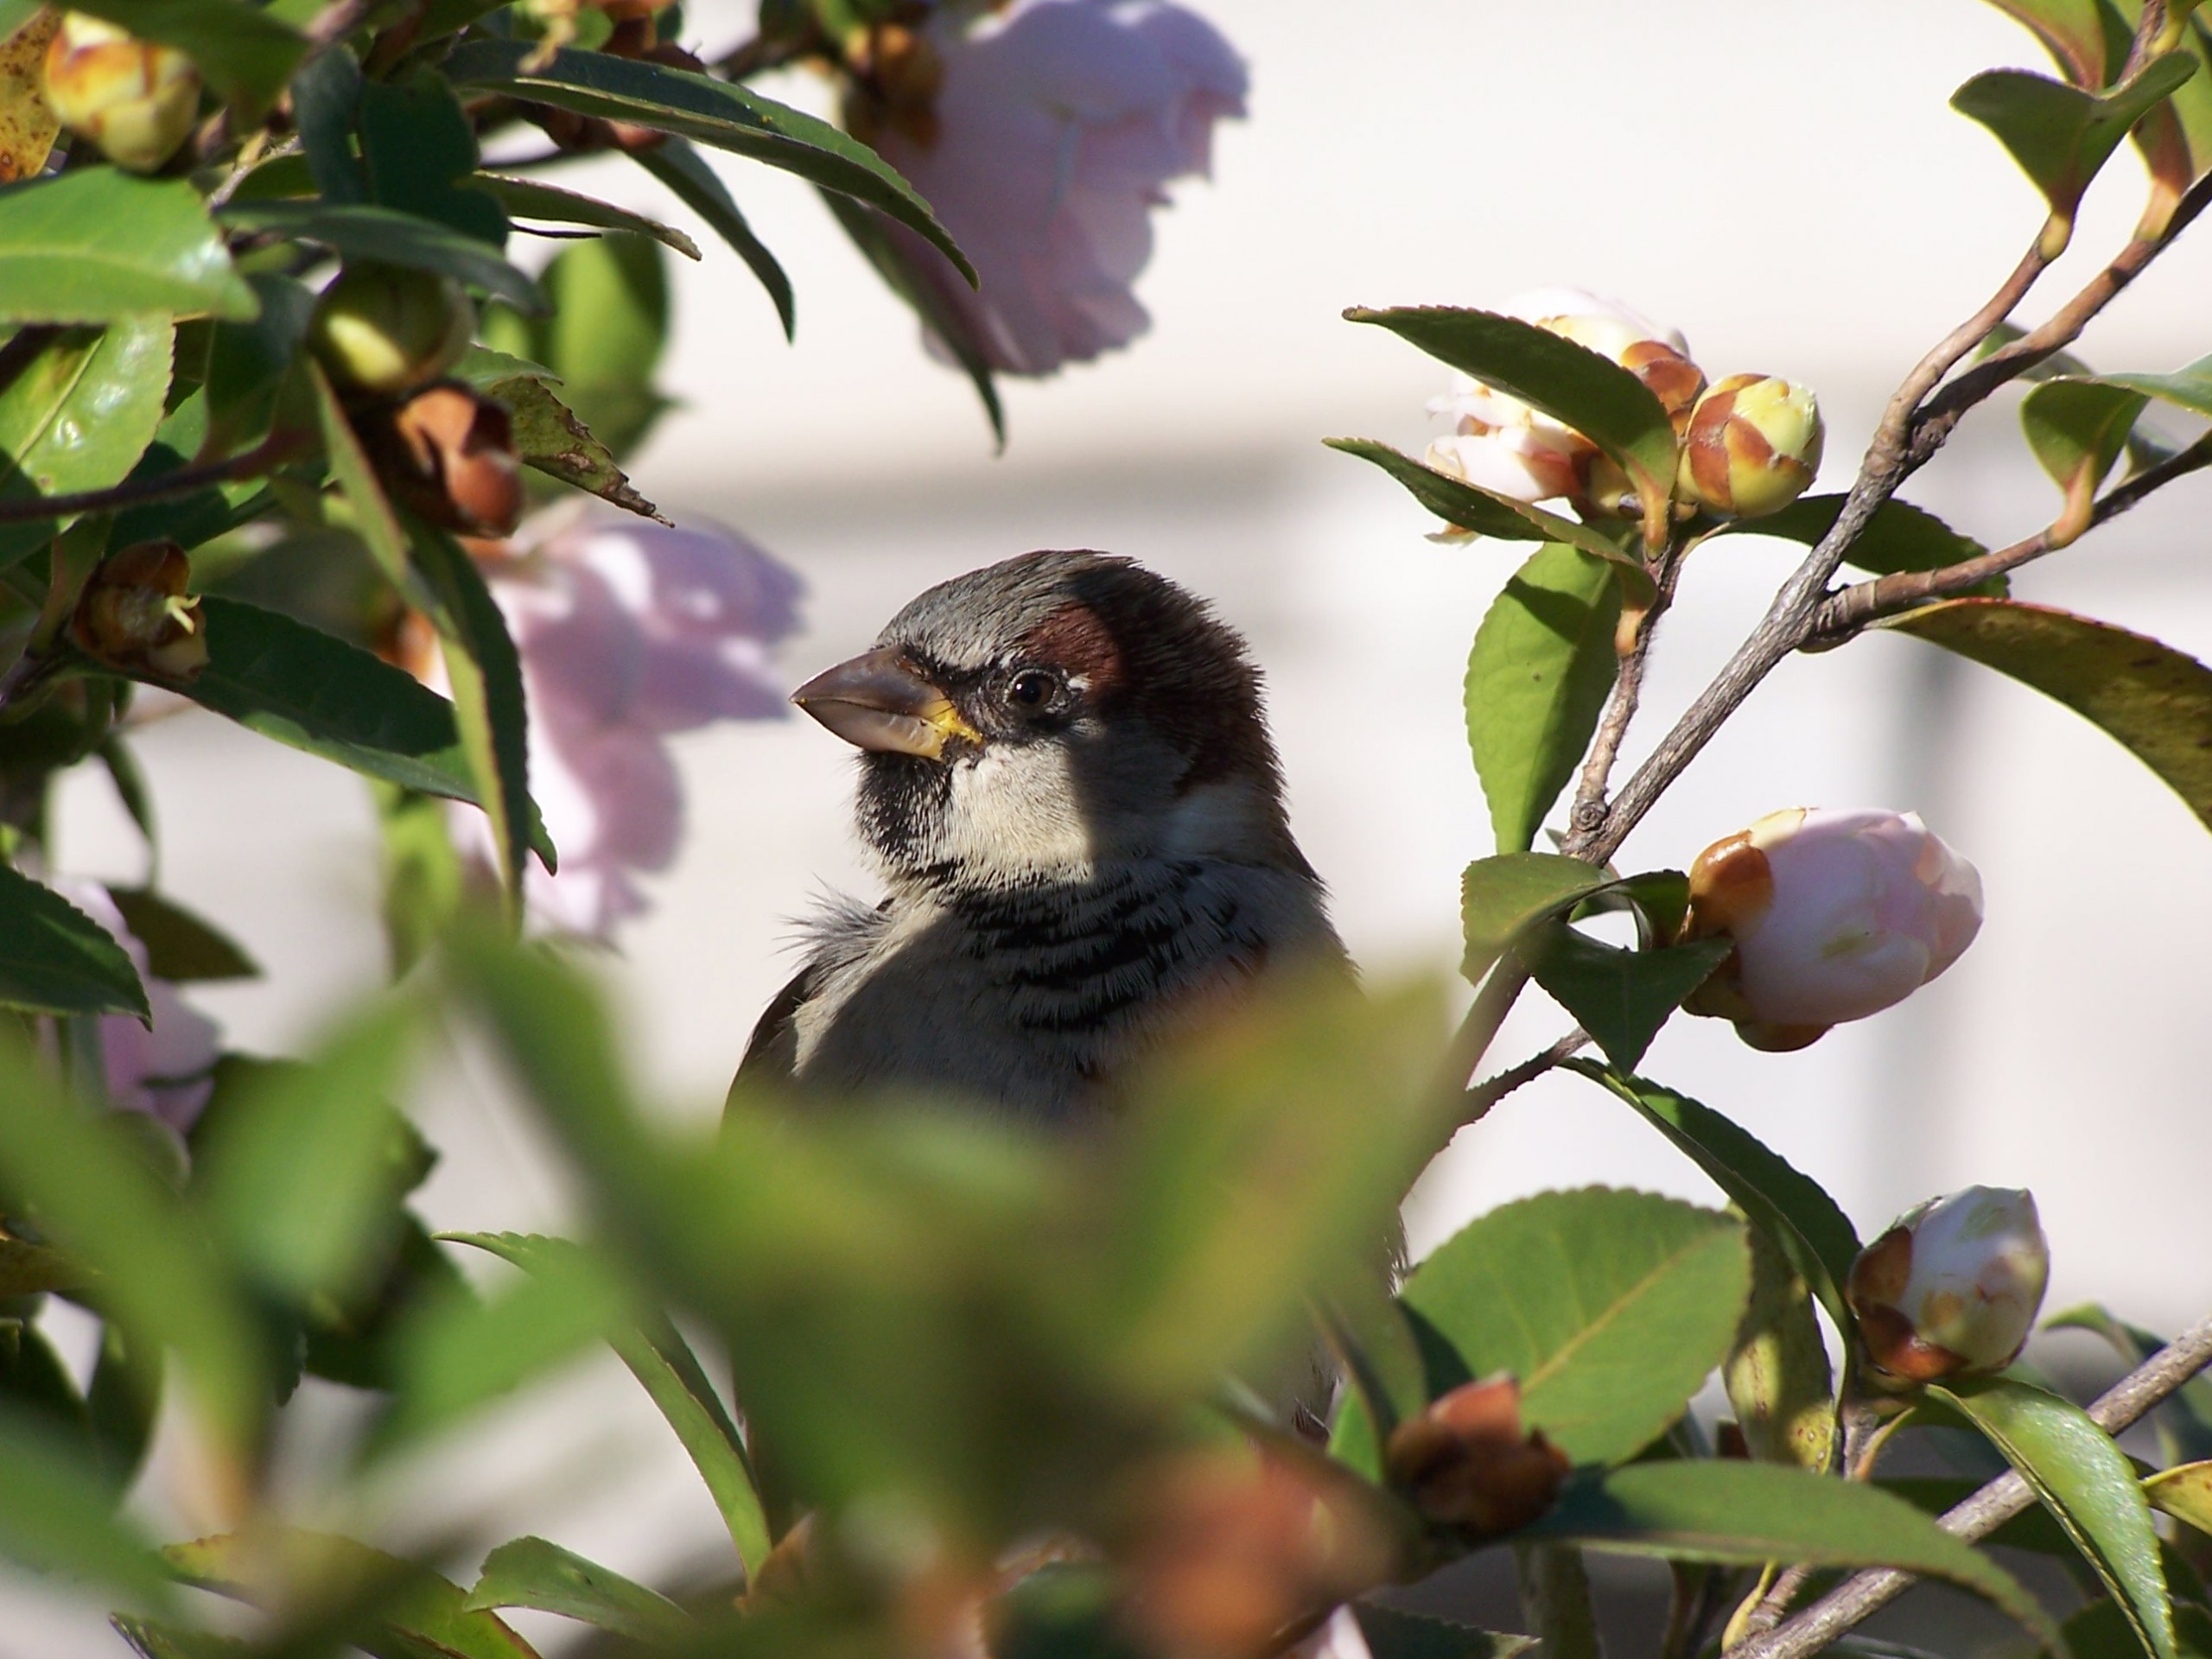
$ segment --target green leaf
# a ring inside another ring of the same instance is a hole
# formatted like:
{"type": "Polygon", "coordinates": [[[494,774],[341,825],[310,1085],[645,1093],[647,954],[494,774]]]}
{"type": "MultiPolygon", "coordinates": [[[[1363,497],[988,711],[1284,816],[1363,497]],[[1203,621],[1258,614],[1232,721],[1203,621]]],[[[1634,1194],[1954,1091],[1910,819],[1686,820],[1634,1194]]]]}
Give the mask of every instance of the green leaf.
{"type": "Polygon", "coordinates": [[[1944,1580],[1990,1599],[2054,1654],[2065,1651],[2055,1624],[2034,1597],[1991,1558],[1942,1529],[1910,1503],[1879,1489],[1774,1465],[1692,1459],[1638,1464],[1571,1480],[1554,1510],[1516,1537],[1558,1539],[1605,1552],[1757,1567],[1777,1560],[1845,1568],[1886,1567],[1944,1580]]]}
{"type": "Polygon", "coordinates": [[[1646,1079],[1622,1076],[1579,1058],[1565,1064],[1613,1091],[1693,1160],[1753,1222],[1778,1243],[1841,1330],[1849,1330],[1851,1316],[1840,1292],[1861,1246],[1853,1225],[1827,1192],[1737,1124],[1716,1111],[1646,1079]]]}
{"type": "Polygon", "coordinates": [[[2197,415],[2212,418],[2212,355],[2198,359],[2171,373],[2120,373],[2094,377],[2103,383],[2130,388],[2197,415]]]}
{"type": "MultiPolygon", "coordinates": [[[[2120,1605],[2106,1598],[2089,1602],[2068,1618],[2062,1629],[2075,1659],[2133,1659],[2143,1650],[2120,1605]]],[[[2212,1611],[2194,1604],[2176,1605],[2177,1654],[2183,1659],[2212,1659],[2212,1611]]]]}
{"type": "Polygon", "coordinates": [[[2107,34],[2098,0],[1991,0],[1993,4],[2028,29],[2049,51],[2076,86],[2094,90],[2106,85],[2107,34]]]}
{"type": "MultiPolygon", "coordinates": [[[[2189,1380],[2155,1410],[2152,1419],[2159,1435],[2162,1459],[2170,1465],[2212,1459],[2212,1379],[2201,1375],[2189,1380]]],[[[2043,1323],[2048,1330],[2075,1329],[2088,1331],[2104,1338],[2131,1369],[2144,1363],[2167,1345],[2166,1340],[2148,1330],[2119,1319],[2101,1304],[2083,1304],[2047,1318],[2043,1323]]]]}
{"type": "Polygon", "coordinates": [[[1519,952],[1538,984],[1571,1013],[1617,1068],[1632,1071],[1660,1028],[1683,1001],[1733,952],[1732,940],[1716,938],[1655,950],[1630,950],[1604,945],[1563,922],[1554,921],[1537,928],[1519,952]]]}
{"type": "Polygon", "coordinates": [[[128,1492],[151,1445],[162,1398],[166,1364],[162,1348],[109,1320],[103,1325],[99,1354],[84,1396],[95,1455],[113,1493],[128,1492]]]}
{"type": "Polygon", "coordinates": [[[1597,529],[1456,479],[1377,441],[1355,438],[1323,439],[1325,446],[1370,461],[1402,484],[1417,502],[1455,528],[1502,539],[1561,542],[1612,563],[1627,573],[1623,578],[1647,603],[1653,590],[1652,580],[1645,569],[1597,529]]]}
{"type": "MultiPolygon", "coordinates": [[[[261,436],[268,429],[280,391],[305,339],[317,296],[302,283],[287,276],[256,273],[246,279],[258,300],[258,315],[248,322],[216,324],[211,332],[205,380],[205,424],[213,429],[211,454],[221,454],[235,442],[261,436]]],[[[197,457],[184,454],[179,465],[197,457]]]]}
{"type": "Polygon", "coordinates": [[[358,115],[362,162],[374,204],[435,222],[494,249],[505,247],[510,226],[500,204],[470,181],[480,157],[473,129],[451,87],[436,73],[423,71],[402,84],[372,79],[360,89],[358,115]]]}
{"type": "Polygon", "coordinates": [[[2203,1460],[2169,1468],[2146,1478],[2143,1483],[2145,1497],[2156,1508],[2212,1535],[2212,1460],[2203,1460]]]}
{"type": "Polygon", "coordinates": [[[536,180],[479,171],[471,178],[474,189],[497,203],[511,216],[565,224],[579,224],[647,235],[695,262],[702,258],[699,247],[690,236],[667,225],[603,200],[536,180]]]}
{"type": "Polygon", "coordinates": [[[534,315],[549,308],[538,285],[477,237],[413,214],[376,205],[345,205],[281,200],[232,202],[219,211],[222,224],[233,231],[258,232],[321,244],[348,261],[377,262],[447,275],[534,315]]]}
{"type": "Polygon", "coordinates": [[[255,296],[237,273],[199,194],[187,180],[145,180],[110,167],[92,167],[31,182],[0,193],[0,321],[104,324],[148,313],[245,320],[256,315],[255,296]]]}
{"type": "Polygon", "coordinates": [[[2081,1408],[2061,1397],[2010,1377],[1958,1378],[1929,1389],[1930,1395],[1962,1413],[1998,1447],[2065,1529],[2120,1607],[2143,1649],[2155,1659],[2177,1659],[2171,1604],[2167,1592],[2152,1512],[2127,1458],[2081,1408]]]}
{"type": "Polygon", "coordinates": [[[391,1107],[411,1067],[413,1016],[405,1009],[387,1006],[355,1019],[308,1065],[264,1070],[195,1143],[194,1192],[200,1209],[236,1262],[261,1285],[291,1304],[320,1294],[343,1301],[355,1295],[388,1253],[415,1149],[413,1135],[391,1107]]]}
{"type": "Polygon", "coordinates": [[[353,529],[386,581],[412,605],[423,603],[410,561],[409,537],[352,425],[345,408],[325,373],[310,356],[299,359],[315,399],[316,416],[332,477],[353,517],[353,529]]]}
{"type": "Polygon", "coordinates": [[[549,318],[529,323],[496,310],[486,316],[483,337],[487,345],[545,366],[563,385],[563,401],[618,460],[633,449],[669,404],[653,387],[653,374],[664,348],[669,326],[669,296],[664,260],[658,245],[644,238],[620,235],[575,245],[548,264],[541,280],[556,308],[549,318]]]}
{"type": "Polygon", "coordinates": [[[88,1413],[70,1372],[45,1332],[23,1318],[18,1309],[0,1319],[0,1419],[11,1414],[25,1430],[44,1434],[71,1456],[91,1448],[88,1413]]]}
{"type": "Polygon", "coordinates": [[[1366,1602],[1351,1603],[1351,1611],[1372,1659],[1514,1659],[1538,1645],[1532,1637],[1482,1630],[1438,1618],[1366,1602]]]}
{"type": "Polygon", "coordinates": [[[2030,448],[2044,471],[2065,492],[2069,509],[2078,513],[2083,527],[2095,492],[2115,463],[2149,397],[2143,392],[2101,381],[2057,378],[2031,386],[2021,402],[2020,415],[2030,448]]]}
{"type": "Polygon", "coordinates": [[[364,82],[360,67],[350,48],[340,42],[316,54],[302,67],[291,83],[293,114],[316,193],[328,204],[341,206],[364,205],[372,200],[367,173],[358,153],[356,132],[364,82]]]}
{"type": "Polygon", "coordinates": [[[175,47],[188,55],[204,79],[226,96],[245,106],[243,114],[254,117],[273,102],[308,48],[307,38],[261,8],[239,0],[72,0],[73,8],[108,20],[142,39],[175,47]]]}
{"type": "MultiPolygon", "coordinates": [[[[611,1328],[607,1339],[657,1406],[695,1464],[722,1516],[748,1577],[757,1575],[773,1542],[747,1445],[690,1346],[666,1317],[656,1315],[611,1328]]],[[[474,1234],[453,1236],[529,1271],[579,1248],[563,1240],[516,1234],[474,1234]]]]}
{"type": "Polygon", "coordinates": [[[1539,1195],[1492,1210],[1441,1245],[1409,1275],[1400,1295],[1422,1339],[1432,1399],[1465,1382],[1505,1370],[1521,1381],[1522,1421],[1541,1430],[1578,1463],[1615,1462],[1632,1456],[1663,1432],[1731,1349],[1750,1292],[1751,1268],[1742,1224],[1733,1217],[1652,1194],[1591,1188],[1539,1195]]]}
{"type": "Polygon", "coordinates": [[[84,1580],[156,1608],[170,1605],[174,1592],[156,1558],[129,1521],[115,1513],[114,1492],[86,1455],[37,1418],[12,1407],[0,1407],[0,1554],[36,1571],[84,1580]]]}
{"type": "Polygon", "coordinates": [[[153,976],[175,982],[207,982],[259,977],[261,969],[231,938],[207,921],[149,888],[111,887],[106,890],[127,926],[148,952],[149,971],[153,976]]]}
{"type": "MultiPolygon", "coordinates": [[[[1934,514],[1893,498],[1878,507],[1846,553],[1846,562],[1856,569],[1876,575],[1937,569],[1986,553],[1985,545],[1953,530],[1934,514]]],[[[1834,524],[1847,498],[1840,494],[1805,495],[1777,512],[1757,518],[1729,521],[1713,532],[1713,536],[1744,534],[1776,537],[1809,547],[1817,543],[1834,524]]],[[[1985,585],[2000,597],[2005,588],[2003,577],[1985,585]]]]}
{"type": "Polygon", "coordinates": [[[0,1006],[56,1015],[124,1014],[150,1022],[150,1013],[139,977],[127,954],[107,931],[52,890],[0,862],[0,1006]]]}
{"type": "Polygon", "coordinates": [[[2031,686],[2082,715],[2150,767],[2209,826],[2212,826],[2212,748],[2202,741],[2212,728],[2212,672],[2196,660],[2152,639],[2056,608],[1995,600],[1969,599],[1938,602],[1879,625],[1936,644],[2031,686]]]}
{"type": "Polygon", "coordinates": [[[470,1609],[523,1607],[568,1617],[646,1643],[679,1643],[698,1632],[698,1623],[670,1599],[580,1555],[536,1536],[524,1536],[499,1546],[486,1557],[479,1580],[464,1603],[470,1609]]]}
{"type": "Polygon", "coordinates": [[[944,346],[969,377],[982,401],[998,448],[1002,452],[1006,441],[1006,423],[989,356],[966,315],[941,295],[931,274],[920,270],[911,246],[892,234],[883,215],[833,190],[821,193],[837,222],[892,292],[912,310],[929,335],[944,346]]]}
{"type": "Polygon", "coordinates": [[[1554,855],[1523,852],[1479,860],[1468,867],[1462,880],[1462,920],[1465,949],[1460,972],[1471,982],[1478,982],[1522,930],[1613,881],[1605,871],[1586,862],[1554,855]]]}
{"type": "Polygon", "coordinates": [[[632,158],[695,213],[738,254],[771,297],[788,340],[795,335],[795,301],[790,281],[779,262],[752,230],[721,179],[693,147],[681,139],[672,138],[647,150],[631,152],[632,158]]]}
{"type": "Polygon", "coordinates": [[[1470,745],[1489,805],[1498,850],[1503,855],[1525,852],[1588,746],[1618,670],[1615,636],[1623,602],[1611,563],[1555,542],[1538,549],[1500,591],[1475,635],[1465,679],[1465,702],[1470,745]]]}
{"type": "Polygon", "coordinates": [[[492,384],[487,391],[511,410],[516,455],[529,466],[634,513],[668,525],[671,522],[632,486],[627,476],[615,463],[614,457],[540,378],[524,374],[492,384]]]}
{"type": "Polygon", "coordinates": [[[446,60],[444,71],[457,86],[484,87],[587,115],[649,127],[751,157],[879,208],[940,248],[972,283],[976,274],[920,196],[869,149],[824,122],[712,77],[599,53],[561,50],[542,67],[529,62],[537,48],[528,42],[482,40],[464,43],[446,60]]]}
{"type": "Polygon", "coordinates": [[[530,846],[536,818],[527,785],[528,717],[519,658],[499,610],[474,562],[448,536],[429,531],[416,541],[413,560],[433,601],[430,616],[439,631],[447,678],[454,689],[454,706],[477,796],[492,829],[505,889],[518,917],[524,851],[530,846]]]}
{"type": "Polygon", "coordinates": [[[1347,320],[1382,326],[1444,363],[1530,405],[1586,436],[1624,467],[1645,506],[1647,520],[1672,497],[1676,469],[1676,442],[1671,421],[1657,398],[1633,373],[1597,353],[1530,323],[1484,311],[1440,307],[1379,309],[1353,308],[1344,313],[1347,320]]]}
{"type": "MultiPolygon", "coordinates": [[[[51,335],[0,391],[0,499],[12,500],[107,488],[127,477],[149,446],[160,424],[171,376],[175,327],[166,316],[143,315],[121,320],[103,329],[67,327],[51,335]]],[[[0,568],[14,563],[51,540],[60,521],[49,519],[0,525],[0,568]]]]}
{"type": "Polygon", "coordinates": [[[2171,96],[2197,68],[2194,56],[2186,51],[2168,53],[2148,62],[2126,85],[2102,97],[2031,72],[2015,69],[1988,70],[1970,79],[1952,96],[1952,107],[1989,129],[2044,195],[2055,216],[2070,223],[2083,193],[2134,124],[2153,106],[2171,96]]]}
{"type": "Polygon", "coordinates": [[[127,1614],[111,1614],[110,1624],[142,1659],[257,1659],[257,1649],[245,1640],[169,1624],[127,1614]]]}

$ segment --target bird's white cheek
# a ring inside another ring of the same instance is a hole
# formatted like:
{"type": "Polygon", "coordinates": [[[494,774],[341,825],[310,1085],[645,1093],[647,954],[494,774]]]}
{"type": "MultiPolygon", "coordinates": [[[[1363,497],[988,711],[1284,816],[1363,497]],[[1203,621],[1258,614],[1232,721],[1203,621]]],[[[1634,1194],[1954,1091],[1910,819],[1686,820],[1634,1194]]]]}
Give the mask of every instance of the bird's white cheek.
{"type": "Polygon", "coordinates": [[[951,810],[944,827],[945,855],[976,868],[1014,874],[1042,873],[1082,877],[1090,874],[1096,854],[1095,836],[1080,808],[1080,799],[1065,754],[1040,744],[1016,751],[988,752],[957,769],[952,780],[951,810]]]}

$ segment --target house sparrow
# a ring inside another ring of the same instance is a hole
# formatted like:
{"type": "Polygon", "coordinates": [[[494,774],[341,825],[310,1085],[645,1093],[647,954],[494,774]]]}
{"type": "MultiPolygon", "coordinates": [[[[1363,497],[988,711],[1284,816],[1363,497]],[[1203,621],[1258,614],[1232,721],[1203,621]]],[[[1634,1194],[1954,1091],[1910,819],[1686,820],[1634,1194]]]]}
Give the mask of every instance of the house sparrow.
{"type": "Polygon", "coordinates": [[[1041,1123],[1078,1122],[1106,1103],[1120,1069],[1262,975],[1319,961],[1350,975],[1316,875],[1289,834],[1278,764],[1262,719],[1259,675],[1238,636],[1185,590],[1128,560],[1090,551],[1039,551],[966,575],[926,591],[893,618],[871,651],[819,674],[792,695],[797,706],[864,752],[856,816],[890,893],[875,909],[836,902],[810,925],[806,963],[759,1021],[735,1083],[836,1095],[899,1089],[965,1097],[1041,1123]]]}

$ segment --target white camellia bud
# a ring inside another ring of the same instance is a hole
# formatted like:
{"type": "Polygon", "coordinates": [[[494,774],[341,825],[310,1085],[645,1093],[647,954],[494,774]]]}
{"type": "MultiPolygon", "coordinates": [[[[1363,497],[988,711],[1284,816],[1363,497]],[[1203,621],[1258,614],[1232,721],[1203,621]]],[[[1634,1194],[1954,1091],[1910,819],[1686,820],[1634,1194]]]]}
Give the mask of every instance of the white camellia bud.
{"type": "Polygon", "coordinates": [[[60,124],[97,143],[108,158],[124,168],[149,173],[168,161],[194,125],[201,82],[191,59],[173,48],[140,41],[116,24],[74,12],[65,14],[48,48],[44,68],[44,92],[48,105],[60,124]]]}
{"type": "Polygon", "coordinates": [[[374,262],[348,264],[321,296],[309,325],[308,343],[332,377],[347,389],[389,395],[410,391],[442,375],[467,349],[477,324],[474,308],[461,284],[448,276],[374,262]]]}
{"type": "Polygon", "coordinates": [[[2031,1194],[2023,1190],[1974,1186],[1926,1202],[1909,1211],[1854,1261],[1848,1277],[1846,1295],[1859,1319],[1863,1347],[1878,1372],[1898,1383],[1923,1383],[1950,1376],[1999,1371],[2017,1357],[2034,1325],[2049,1278],[2049,1253],[2031,1194]]]}
{"type": "Polygon", "coordinates": [[[1863,1018],[1901,1001],[1948,969],[1974,940],[1982,919],[1982,887],[1976,869],[1926,829],[1916,815],[1872,810],[1796,809],[1773,813],[1702,851],[1690,872],[1691,906],[1685,938],[1728,936],[1736,951],[1684,1006],[1693,1012],[1732,1019],[1746,1042],[1770,1050],[1802,1047],[1837,1023],[1863,1018]]]}
{"type": "Polygon", "coordinates": [[[1719,514],[1747,518],[1770,515],[1795,500],[1814,481],[1824,448],[1824,426],[1812,391],[1774,377],[1737,373],[1717,383],[1698,397],[1684,432],[1676,486],[1681,496],[1719,514]]]}

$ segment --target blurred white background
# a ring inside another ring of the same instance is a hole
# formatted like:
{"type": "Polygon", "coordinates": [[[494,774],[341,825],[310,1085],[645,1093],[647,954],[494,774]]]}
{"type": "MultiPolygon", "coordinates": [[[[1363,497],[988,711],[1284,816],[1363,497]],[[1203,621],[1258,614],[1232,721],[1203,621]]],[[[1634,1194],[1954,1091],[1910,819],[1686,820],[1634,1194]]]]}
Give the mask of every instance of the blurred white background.
{"type": "MultiPolygon", "coordinates": [[[[804,576],[808,630],[785,653],[791,683],[855,649],[923,586],[1033,546],[1095,546],[1135,556],[1215,598],[1265,664],[1298,831],[1370,977],[1452,972],[1459,872],[1491,845],[1459,718],[1466,642],[1517,556],[1504,544],[1430,545],[1431,521],[1382,475],[1318,442],[1351,432],[1419,449],[1444,372],[1389,335],[1338,320],[1347,303],[1489,303],[1540,283],[1589,286],[1681,327],[1708,373],[1770,370],[1815,385],[1830,421],[1826,488],[1841,488],[1895,380],[2003,277],[2040,221],[2039,202],[1990,137],[1945,107],[1954,86],[1988,66],[2047,67],[2031,40],[1988,6],[1896,0],[1508,5],[1491,0],[1196,0],[1251,63],[1250,118],[1218,132],[1215,181],[1183,186],[1139,291],[1156,321],[1133,349],[1040,385],[1007,385],[1011,443],[999,457],[965,379],[924,359],[911,318],[877,285],[805,186],[721,157],[730,187],[798,289],[798,343],[787,347],[758,286],[718,242],[681,272],[669,385],[684,401],[631,470],[664,508],[742,527],[804,576]]],[[[1884,638],[1783,665],[1628,844],[1624,867],[1682,866],[1707,842],[1785,804],[1911,807],[1982,868],[1989,916],[1977,948],[1915,1001],[1786,1057],[1753,1054],[1719,1022],[1677,1019],[1643,1069],[1733,1116],[1830,1185],[1865,1231],[1928,1193],[1975,1181],[2032,1187],[2056,1254],[2050,1307],[2098,1295],[2142,1323],[2176,1326],[2212,1304],[2201,1192],[2212,1152],[2200,1022],[2212,916],[2212,842],[2152,774],[2062,708],[1911,640],[1884,638]]],[[[760,1008],[788,974],[791,923],[825,887],[869,889],[847,827],[848,751],[794,719],[678,739],[691,815],[683,855],[608,964],[644,1068],[677,1111],[712,1113],[760,1008]]],[[[365,797],[339,772],[194,715],[149,733],[141,747],[165,817],[164,884],[232,929],[271,972],[264,984],[197,994],[242,1048],[297,1049],[334,997],[379,978],[365,797]]],[[[678,1450],[623,1373],[592,1367],[462,1465],[419,1469],[393,1524],[494,1507],[487,1527],[540,1532],[648,1580],[716,1561],[715,1516],[678,1450]]],[[[1435,1166],[1408,1209],[1416,1251],[1498,1200],[1552,1185],[1608,1181],[1712,1198],[1698,1173],[1590,1085],[1567,1078],[1518,1093],[1435,1166]]],[[[2015,588],[2212,654],[2212,534],[2204,488],[2186,486],[2019,578],[2015,588]]],[[[559,1226],[561,1179],[465,1070],[441,1086],[427,1128],[448,1155],[423,1197],[435,1224],[473,1228],[559,1226]]],[[[1795,554],[1746,538],[1700,553],[1657,653],[1630,766],[1752,623],[1795,554]]],[[[1904,493],[1994,545],[2030,531],[2055,505],[2001,397],[1904,493]]],[[[2169,369],[2204,353],[2212,227],[2201,227],[2098,321],[2081,349],[2100,366],[2169,369]]],[[[2090,200],[2072,254],[2023,312],[2038,318],[2123,239],[2139,205],[2139,169],[2125,152],[2090,200]]],[[[120,1651],[100,1627],[41,1596],[0,1587],[0,1655],[16,1659],[120,1651]]],[[[60,846],[72,870],[136,878],[142,856],[96,779],[65,798],[60,846]]],[[[688,223],[635,168],[608,162],[563,179],[688,223]]],[[[1532,995],[1493,1056],[1518,1060],[1570,1023],[1532,995]]],[[[744,33],[748,7],[695,3],[685,37],[717,50],[744,33]]],[[[821,107],[823,88],[796,76],[766,90],[821,107]]]]}

